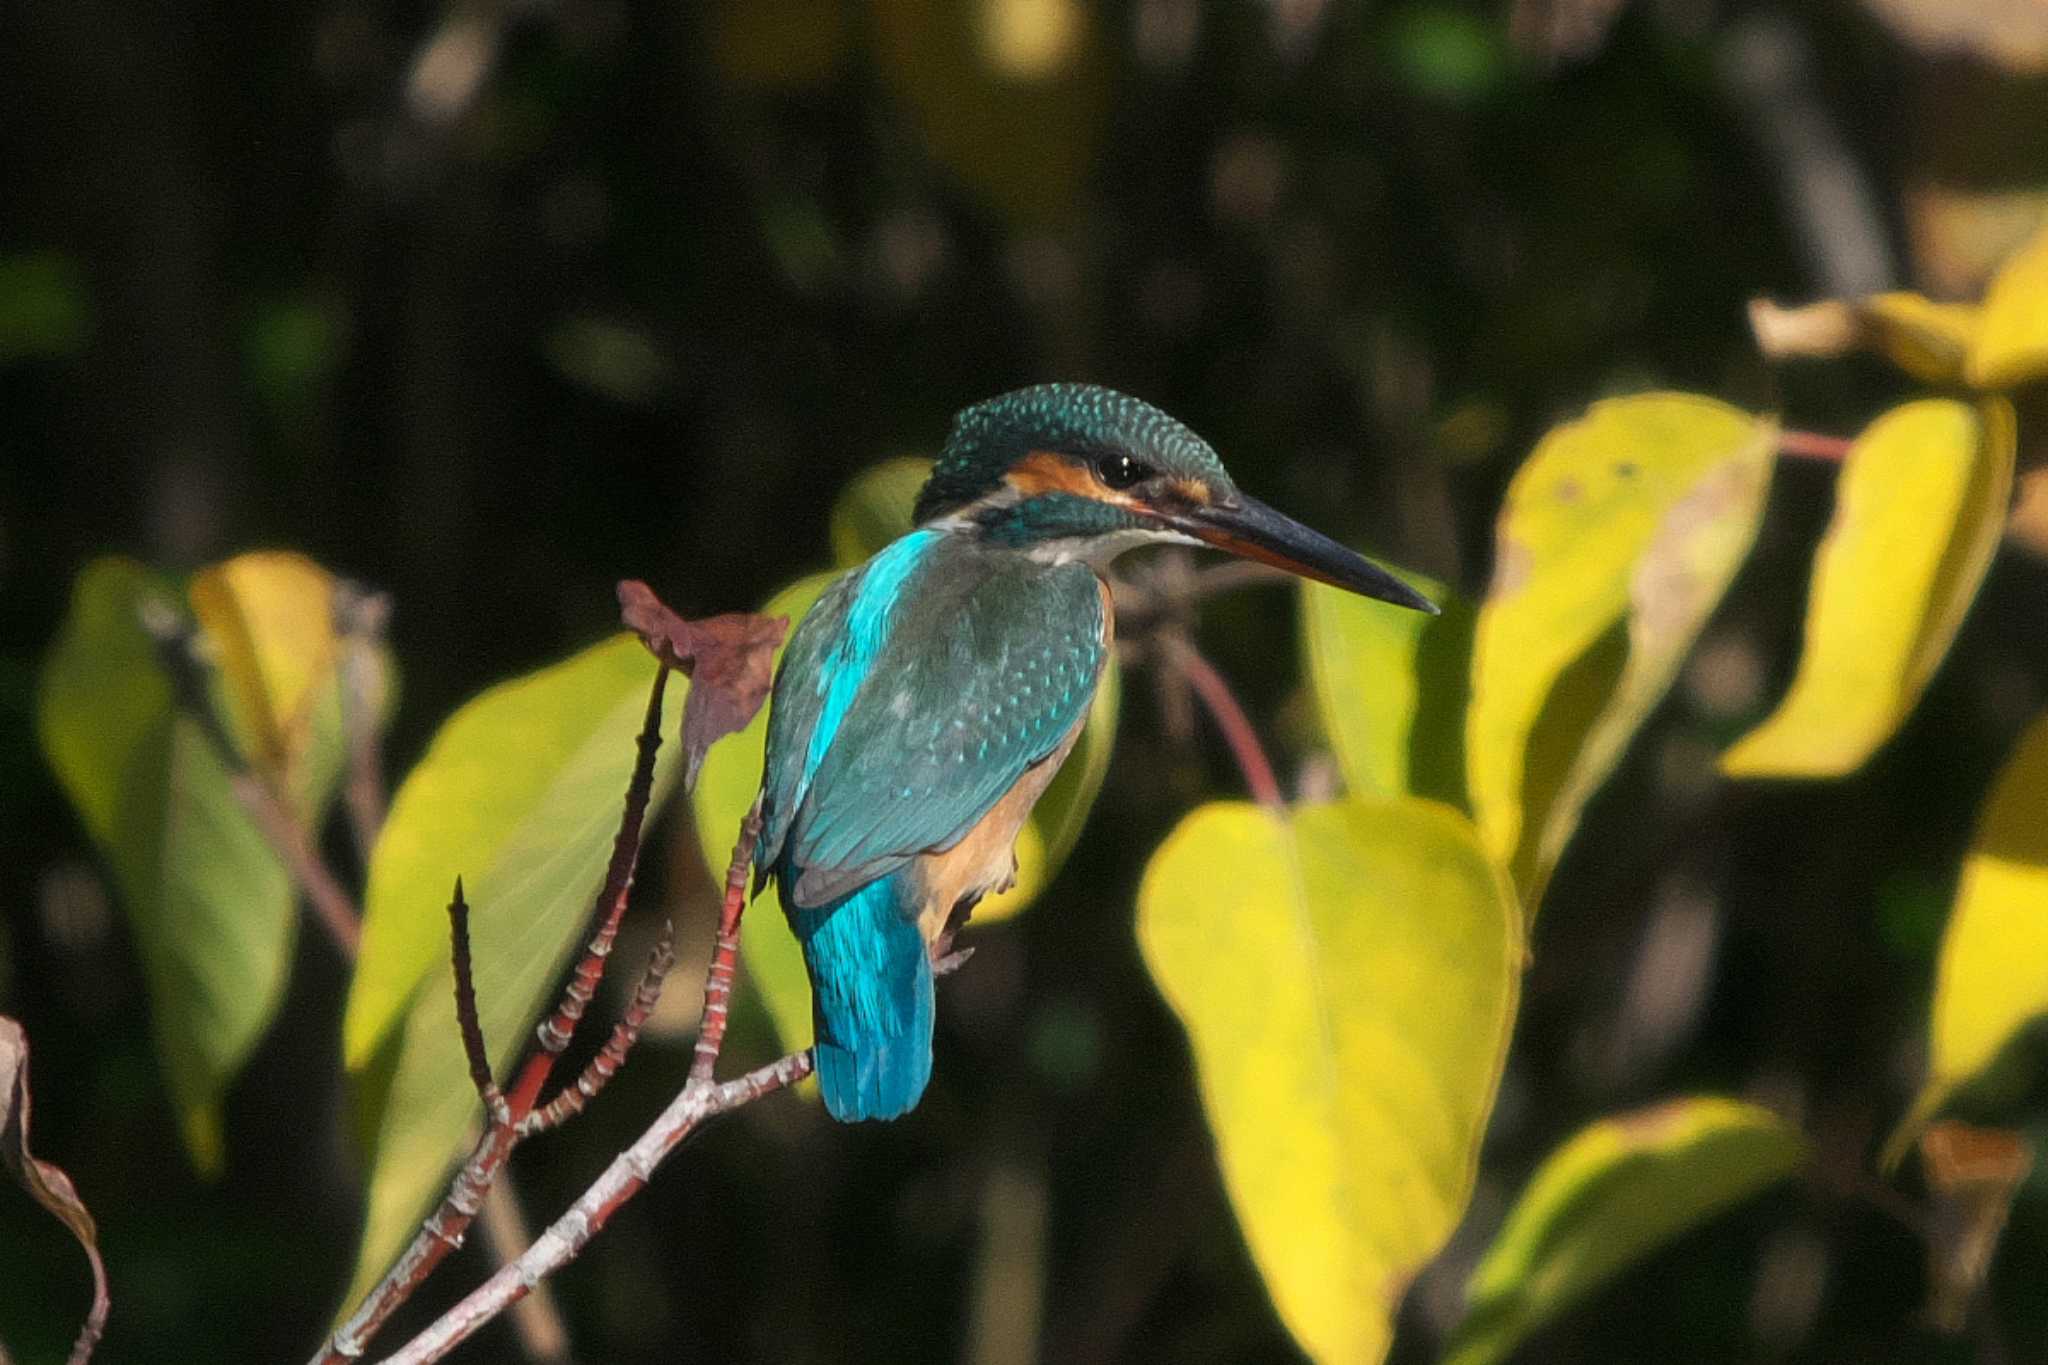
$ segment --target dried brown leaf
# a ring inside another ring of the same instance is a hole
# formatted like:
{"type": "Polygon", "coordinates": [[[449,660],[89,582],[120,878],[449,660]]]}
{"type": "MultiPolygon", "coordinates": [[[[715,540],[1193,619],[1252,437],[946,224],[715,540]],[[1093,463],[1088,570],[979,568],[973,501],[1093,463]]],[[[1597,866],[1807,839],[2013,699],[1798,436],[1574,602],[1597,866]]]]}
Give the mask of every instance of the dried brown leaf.
{"type": "Polygon", "coordinates": [[[683,722],[686,789],[693,789],[704,754],[718,739],[743,729],[760,709],[772,683],[775,651],[789,628],[788,618],[732,613],[690,622],[665,605],[643,581],[625,580],[618,587],[622,621],[639,636],[658,660],[692,679],[683,722]]]}
{"type": "Polygon", "coordinates": [[[1931,1125],[1919,1138],[1923,1165],[1933,1204],[1933,1220],[1928,1241],[1930,1296],[1928,1315],[1940,1329],[1954,1333],[1964,1327],[1970,1305],[1982,1287],[2019,1186],[2033,1169],[2034,1145],[2021,1133],[2007,1129],[1975,1127],[1955,1120],[1931,1125]]]}
{"type": "Polygon", "coordinates": [[[14,1019],[0,1015],[0,1164],[42,1206],[68,1226],[90,1261],[94,1282],[92,1303],[69,1358],[73,1365],[88,1361],[104,1330],[110,1302],[104,1265],[97,1247],[95,1223],[66,1174],[54,1165],[36,1158],[29,1151],[31,1096],[28,1071],[28,1045],[25,1032],[14,1019]]]}

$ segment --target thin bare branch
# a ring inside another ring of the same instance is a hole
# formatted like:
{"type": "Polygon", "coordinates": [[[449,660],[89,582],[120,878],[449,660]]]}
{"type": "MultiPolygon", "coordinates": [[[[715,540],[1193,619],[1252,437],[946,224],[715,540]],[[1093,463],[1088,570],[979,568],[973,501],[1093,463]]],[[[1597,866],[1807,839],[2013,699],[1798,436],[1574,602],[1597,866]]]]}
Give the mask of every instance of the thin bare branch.
{"type": "Polygon", "coordinates": [[[573,1085],[565,1088],[543,1107],[527,1115],[519,1124],[520,1138],[551,1130],[579,1113],[602,1091],[625,1061],[658,1002],[665,978],[675,961],[673,920],[665,918],[639,987],[603,1049],[594,1057],[573,1085]]]}
{"type": "Polygon", "coordinates": [[[1254,800],[1275,810],[1285,804],[1278,781],[1248,716],[1236,699],[1227,681],[1194,647],[1184,635],[1176,632],[1163,636],[1165,660],[1182,674],[1206,707],[1232,750],[1254,800]]]}
{"type": "Polygon", "coordinates": [[[734,1110],[809,1076],[814,1062],[810,1050],[785,1056],[734,1080],[721,1083],[689,1081],[660,1117],[516,1260],[499,1268],[485,1283],[391,1357],[385,1365],[425,1365],[442,1357],[524,1296],[549,1275],[574,1259],[614,1214],[644,1188],[654,1171],[682,1140],[712,1117],[734,1110]]]}
{"type": "Polygon", "coordinates": [[[725,1035],[748,882],[762,822],[761,802],[757,796],[743,823],[728,869],[718,929],[706,981],[703,1010],[690,1076],[693,1083],[712,1080],[725,1035]]]}
{"type": "Polygon", "coordinates": [[[448,910],[450,920],[456,1018],[473,1082],[490,1123],[495,1126],[509,1123],[511,1118],[509,1107],[493,1076],[481,1027],[474,987],[468,920],[469,909],[464,897],[462,880],[458,875],[448,910]]]}
{"type": "Polygon", "coordinates": [[[637,757],[604,883],[594,905],[597,926],[584,953],[571,974],[555,1011],[535,1029],[540,1049],[530,1057],[509,1095],[516,1119],[532,1111],[560,1053],[567,1046],[604,973],[634,881],[645,818],[651,799],[656,756],[662,741],[660,730],[668,669],[658,664],[641,731],[637,740],[637,757]]]}

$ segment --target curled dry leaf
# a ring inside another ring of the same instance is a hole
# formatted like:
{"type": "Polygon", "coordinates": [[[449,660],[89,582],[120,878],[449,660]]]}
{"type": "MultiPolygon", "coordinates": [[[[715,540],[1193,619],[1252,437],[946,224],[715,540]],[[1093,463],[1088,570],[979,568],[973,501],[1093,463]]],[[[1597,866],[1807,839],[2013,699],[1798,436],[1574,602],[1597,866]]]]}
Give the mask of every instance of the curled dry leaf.
{"type": "Polygon", "coordinates": [[[1998,1128],[1979,1128],[1957,1121],[1946,1121],[1930,1126],[1920,1137],[1920,1150],[1934,1210],[1929,1243],[1929,1317],[1940,1330],[1958,1333],[1965,1324],[1969,1308],[1983,1284],[2018,1190],[2033,1168],[2034,1145],[2020,1132],[1998,1128]]]}
{"type": "Polygon", "coordinates": [[[762,706],[772,682],[775,652],[788,629],[789,619],[737,612],[689,622],[667,607],[643,581],[625,580],[617,586],[623,624],[638,634],[657,659],[689,676],[692,684],[685,707],[682,739],[686,758],[685,790],[693,789],[704,755],[717,740],[745,728],[762,706]]]}
{"type": "Polygon", "coordinates": [[[65,1172],[31,1155],[29,1147],[31,1097],[28,1073],[28,1046],[25,1032],[16,1020],[0,1015],[0,1164],[42,1206],[68,1226],[90,1261],[94,1282],[93,1301],[68,1359],[76,1365],[89,1359],[103,1332],[110,1305],[105,1269],[97,1247],[95,1223],[65,1172]]]}

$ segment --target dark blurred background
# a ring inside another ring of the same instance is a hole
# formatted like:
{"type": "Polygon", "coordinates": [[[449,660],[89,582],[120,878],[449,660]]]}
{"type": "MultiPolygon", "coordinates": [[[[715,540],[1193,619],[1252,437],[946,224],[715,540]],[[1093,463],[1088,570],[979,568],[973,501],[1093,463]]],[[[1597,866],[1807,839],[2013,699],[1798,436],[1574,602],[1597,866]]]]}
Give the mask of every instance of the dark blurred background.
{"type": "MultiPolygon", "coordinates": [[[[453,705],[613,628],[612,581],[643,576],[687,613],[744,608],[829,559],[825,519],[838,487],[877,458],[934,449],[953,409],[1022,382],[1085,377],[1153,399],[1211,438],[1246,487],[1354,542],[1477,592],[1501,488],[1541,431],[1602,393],[1671,385],[1784,412],[1789,425],[1848,435],[1907,388],[1874,362],[1771,367],[1748,338],[1745,303],[1904,287],[1966,297],[2048,209],[2048,20],[2034,0],[1415,0],[1387,3],[1016,0],[719,0],[715,3],[0,0],[0,1002],[34,1041],[37,1149],[68,1168],[100,1221],[115,1288],[107,1361],[302,1359],[337,1306],[358,1213],[337,1068],[343,969],[319,934],[304,934],[286,1012],[231,1096],[226,1177],[202,1185],[183,1156],[151,1053],[140,972],[91,850],[34,746],[35,673],[83,560],[113,550],[185,570],[252,546],[291,546],[391,594],[403,689],[388,758],[400,774],[453,705]]],[[[1973,812],[2011,738],[2048,692],[2043,563],[2008,551],[1905,733],[1852,781],[1736,789],[1712,777],[1714,752],[1764,713],[1790,673],[1813,544],[1831,508],[1830,468],[1786,464],[1757,550],[1676,690],[1591,811],[1547,899],[1508,1075],[1469,1223],[1409,1298],[1397,1360],[1425,1360],[1456,1313],[1463,1275],[1536,1160],[1591,1117],[1689,1089],[1750,1094],[1804,1119],[1823,1169],[1685,1238],[1534,1341],[1528,1360],[2048,1360],[2048,1188],[2023,1191],[1983,1311],[1961,1339],[1923,1331],[1921,1246],[1858,1172],[1914,1087],[1934,950],[1973,812]]],[[[847,1131],[785,1096],[697,1138],[556,1287],[577,1360],[1291,1360],[1224,1202],[1177,1028],[1143,976],[1128,926],[1144,856],[1195,801],[1242,789],[1221,748],[1138,686],[1091,827],[1050,893],[944,988],[936,1088],[910,1120],[847,1131]]],[[[1290,780],[1318,771],[1286,593],[1263,587],[1215,603],[1202,640],[1245,696],[1290,780]]],[[[0,1335],[24,1362],[59,1357],[84,1306],[84,1269],[57,1224],[0,1186],[0,1335]]],[[[556,1211],[654,1111],[686,1069],[687,1043],[651,1045],[588,1118],[514,1163],[535,1217],[556,1211]]],[[[683,821],[669,821],[642,897],[700,917],[709,891],[683,821]]],[[[486,1269],[471,1250],[416,1305],[429,1311],[486,1269]]],[[[517,1359],[522,1346],[499,1326],[462,1358],[517,1359]]]]}

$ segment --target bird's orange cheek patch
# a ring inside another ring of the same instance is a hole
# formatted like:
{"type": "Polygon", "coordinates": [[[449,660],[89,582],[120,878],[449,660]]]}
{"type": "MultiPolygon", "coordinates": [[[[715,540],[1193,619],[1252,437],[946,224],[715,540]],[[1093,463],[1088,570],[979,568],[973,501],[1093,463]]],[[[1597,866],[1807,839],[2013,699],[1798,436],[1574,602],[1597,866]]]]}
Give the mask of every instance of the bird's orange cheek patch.
{"type": "Polygon", "coordinates": [[[1087,466],[1053,452],[1037,451],[1026,456],[1010,469],[1006,476],[1007,482],[1026,498],[1052,493],[1067,493],[1093,501],[1130,506],[1133,501],[1125,494],[1109,488],[1099,480],[1087,466]]]}

